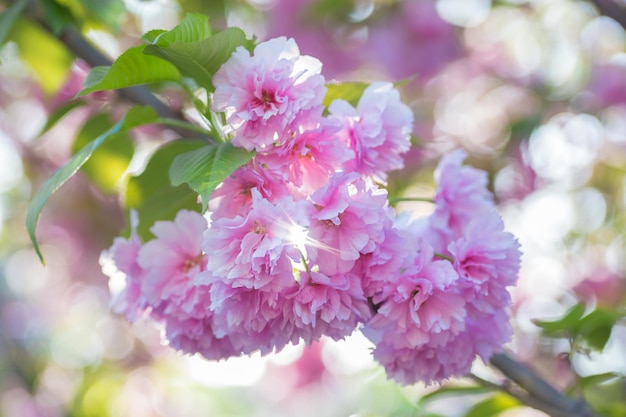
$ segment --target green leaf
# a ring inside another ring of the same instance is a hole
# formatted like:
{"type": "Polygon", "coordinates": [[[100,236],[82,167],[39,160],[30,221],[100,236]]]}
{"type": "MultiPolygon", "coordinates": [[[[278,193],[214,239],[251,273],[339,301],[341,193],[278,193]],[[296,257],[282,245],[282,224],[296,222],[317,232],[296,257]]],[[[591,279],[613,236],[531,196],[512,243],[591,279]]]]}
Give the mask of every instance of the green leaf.
{"type": "Polygon", "coordinates": [[[18,18],[21,14],[28,2],[28,0],[18,0],[8,8],[1,13],[0,14],[0,45],[4,44],[11,29],[18,18]]]}
{"type": "Polygon", "coordinates": [[[66,164],[57,170],[47,179],[36,193],[31,202],[27,210],[26,219],[26,227],[34,248],[42,263],[45,263],[36,238],[36,226],[41,213],[44,206],[52,194],[79,170],[90,158],[95,151],[106,141],[114,135],[125,130],[130,129],[139,125],[154,122],[149,116],[152,113],[144,108],[131,108],[128,113],[109,129],[90,142],[78,152],[74,154],[66,164]]]}
{"type": "Polygon", "coordinates": [[[137,229],[138,235],[145,241],[153,237],[149,229],[158,220],[173,220],[179,210],[185,208],[197,211],[201,208],[197,201],[198,195],[187,186],[181,185],[176,187],[171,185],[167,168],[171,165],[174,159],[179,155],[201,148],[206,142],[187,140],[176,140],[161,147],[153,154],[144,170],[140,175],[130,177],[127,182],[124,197],[124,205],[129,212],[132,208],[138,212],[140,222],[137,229]]]}
{"type": "Polygon", "coordinates": [[[211,194],[217,186],[238,168],[251,160],[254,154],[243,149],[235,147],[230,143],[221,143],[206,146],[200,149],[179,155],[172,164],[169,171],[170,179],[173,185],[187,184],[202,197],[203,209],[205,211],[211,194]]]}
{"type": "Polygon", "coordinates": [[[43,207],[51,195],[71,177],[75,174],[78,170],[91,156],[98,147],[111,136],[121,131],[124,119],[122,118],[119,122],[92,141],[78,152],[63,166],[56,171],[48,178],[37,192],[31,202],[28,208],[26,218],[26,227],[36,252],[40,258],[41,262],[45,264],[44,259],[36,239],[36,226],[43,207]]]}
{"type": "Polygon", "coordinates": [[[149,32],[143,37],[160,47],[166,47],[174,43],[182,42],[183,43],[190,43],[203,40],[211,36],[212,32],[207,16],[202,14],[192,13],[188,13],[178,25],[169,31],[164,31],[156,37],[154,31],[149,32]]]}
{"type": "MultiPolygon", "coordinates": [[[[120,180],[126,171],[134,152],[134,147],[131,138],[122,128],[121,132],[111,136],[108,140],[99,147],[98,151],[93,153],[92,157],[83,165],[82,170],[96,186],[104,192],[112,194],[117,192],[120,180]]],[[[108,113],[102,113],[90,118],[85,124],[77,136],[72,148],[72,152],[77,152],[85,146],[95,137],[99,136],[112,127],[112,123],[109,117],[108,113]]]]}
{"type": "Polygon", "coordinates": [[[624,394],[626,391],[626,376],[620,374],[619,377],[609,379],[603,382],[587,384],[584,388],[584,397],[596,412],[598,416],[609,417],[622,417],[626,415],[626,400],[624,394]]]}
{"type": "Polygon", "coordinates": [[[624,317],[618,312],[599,309],[595,309],[581,319],[578,326],[576,334],[577,336],[582,338],[590,348],[600,351],[602,351],[607,342],[610,337],[613,327],[617,321],[624,317]]]}
{"type": "Polygon", "coordinates": [[[579,377],[578,382],[583,389],[601,384],[621,377],[623,376],[616,372],[606,372],[606,373],[591,375],[583,377],[579,377]]]}
{"type": "Polygon", "coordinates": [[[579,321],[583,315],[586,308],[585,303],[580,302],[567,311],[565,315],[560,319],[552,321],[534,320],[534,324],[543,329],[546,335],[553,336],[561,336],[565,333],[574,333],[578,326],[579,321]]]}
{"type": "Polygon", "coordinates": [[[469,409],[465,416],[466,417],[489,417],[496,416],[509,409],[520,405],[519,401],[509,395],[502,393],[498,393],[491,397],[479,402],[469,409]]]}
{"type": "Polygon", "coordinates": [[[143,35],[142,34],[142,38],[150,43],[154,43],[154,42],[158,36],[168,31],[161,29],[154,29],[147,32],[143,35]]]}
{"type": "MultiPolygon", "coordinates": [[[[146,46],[145,54],[155,55],[169,61],[176,66],[183,76],[192,78],[198,85],[205,88],[209,91],[213,91],[212,76],[219,68],[232,54],[237,47],[242,45],[246,42],[245,33],[239,28],[228,28],[227,29],[205,39],[192,42],[175,42],[163,47],[156,44],[146,46]]],[[[157,39],[157,43],[166,34],[164,33],[157,39]]]]}
{"type": "Polygon", "coordinates": [[[78,93],[78,97],[92,92],[124,88],[149,83],[168,81],[175,81],[180,79],[180,74],[174,65],[168,62],[153,56],[147,55],[143,53],[147,45],[139,45],[141,46],[131,47],[118,57],[110,67],[94,67],[87,77],[84,84],[85,88],[78,93]]]}
{"type": "Polygon", "coordinates": [[[208,145],[196,150],[177,156],[170,167],[169,173],[171,182],[174,186],[186,183],[202,197],[202,210],[206,210],[210,196],[216,187],[238,168],[251,160],[254,154],[243,149],[235,147],[230,142],[208,145]]]}
{"type": "Polygon", "coordinates": [[[558,337],[567,336],[573,339],[575,343],[581,342],[592,349],[601,351],[603,349],[611,335],[612,329],[616,322],[624,318],[624,314],[619,312],[600,309],[595,309],[585,315],[585,303],[579,303],[570,309],[563,318],[553,321],[535,321],[535,324],[544,329],[545,336],[552,337],[558,337]]]}
{"type": "Polygon", "coordinates": [[[339,83],[335,82],[331,82],[326,84],[327,92],[323,101],[324,106],[328,107],[335,99],[342,99],[348,102],[355,108],[363,92],[369,84],[364,82],[343,82],[339,83]]]}
{"type": "Polygon", "coordinates": [[[136,106],[129,109],[124,119],[122,128],[125,130],[129,130],[135,127],[143,125],[159,123],[161,119],[159,117],[157,113],[153,107],[149,106],[136,106]]]}

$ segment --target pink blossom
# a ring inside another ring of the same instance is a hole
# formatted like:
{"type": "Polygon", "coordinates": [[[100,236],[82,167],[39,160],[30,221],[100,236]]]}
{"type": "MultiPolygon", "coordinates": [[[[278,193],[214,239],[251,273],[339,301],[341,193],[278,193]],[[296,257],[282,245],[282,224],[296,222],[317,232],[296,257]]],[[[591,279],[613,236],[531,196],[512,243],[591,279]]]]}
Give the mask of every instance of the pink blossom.
{"type": "Polygon", "coordinates": [[[138,262],[146,272],[141,289],[150,304],[158,313],[166,315],[179,315],[183,317],[191,316],[197,318],[203,317],[206,313],[205,300],[209,295],[192,284],[193,277],[205,268],[206,260],[201,248],[202,235],[207,226],[207,222],[199,213],[186,210],[181,210],[173,221],[159,221],[150,229],[156,238],[146,243],[139,252],[138,262]]]}
{"type": "Polygon", "coordinates": [[[112,309],[115,313],[124,314],[129,321],[134,321],[141,315],[147,314],[148,303],[144,295],[141,291],[141,287],[145,272],[137,261],[139,251],[141,248],[141,241],[138,235],[133,231],[129,239],[118,237],[114,239],[113,245],[109,248],[108,252],[112,259],[114,264],[119,271],[125,274],[125,285],[124,289],[113,297],[111,303],[112,309]]]}
{"type": "MultiPolygon", "coordinates": [[[[505,287],[514,285],[517,279],[521,255],[518,243],[512,234],[505,231],[503,223],[499,215],[494,211],[489,211],[471,221],[463,230],[463,237],[452,242],[448,247],[450,253],[454,259],[454,265],[461,278],[468,286],[472,294],[488,297],[495,297],[505,287]]],[[[498,300],[494,299],[493,310],[498,310],[505,306],[499,304],[498,300]]]]}
{"type": "Polygon", "coordinates": [[[198,213],[181,209],[173,221],[157,221],[151,230],[155,237],[142,246],[140,240],[134,233],[128,241],[117,237],[111,250],[114,260],[121,271],[127,274],[127,286],[118,299],[117,308],[122,310],[130,320],[135,320],[138,312],[142,312],[148,317],[161,323],[164,327],[166,340],[172,348],[191,354],[200,353],[209,359],[218,359],[239,354],[228,337],[217,337],[213,329],[213,318],[209,308],[211,304],[210,289],[205,286],[197,285],[195,279],[205,270],[206,258],[201,249],[202,235],[207,226],[206,220],[198,213]]]}
{"type": "Polygon", "coordinates": [[[165,337],[170,347],[187,354],[194,354],[198,353],[207,359],[214,360],[219,360],[240,355],[240,351],[234,347],[229,336],[217,338],[214,332],[214,321],[212,316],[208,316],[203,318],[190,318],[178,319],[177,317],[169,316],[165,320],[165,337]]]}
{"type": "Polygon", "coordinates": [[[407,262],[407,258],[411,256],[411,251],[407,250],[407,232],[395,227],[395,217],[392,210],[389,216],[383,220],[382,226],[382,240],[376,245],[374,250],[366,254],[362,254],[351,271],[351,273],[357,274],[362,278],[364,292],[367,297],[375,297],[382,292],[385,285],[397,278],[398,274],[407,262]]]}
{"type": "Polygon", "coordinates": [[[433,250],[426,242],[420,242],[416,254],[397,279],[391,280],[384,285],[381,293],[377,294],[372,300],[377,309],[376,315],[366,324],[363,333],[377,345],[388,344],[396,348],[420,348],[427,345],[435,347],[443,345],[464,329],[466,316],[465,301],[458,293],[456,288],[458,276],[448,261],[434,259],[433,250]]]}
{"type": "Polygon", "coordinates": [[[355,264],[361,255],[374,251],[377,244],[384,239],[383,225],[390,214],[388,210],[386,191],[379,189],[371,182],[361,179],[357,173],[348,174],[336,173],[330,180],[327,185],[314,193],[311,198],[317,210],[312,213],[307,249],[309,256],[320,267],[319,271],[331,276],[340,273],[348,272],[355,264]]]}
{"type": "Polygon", "coordinates": [[[252,202],[252,189],[256,188],[261,195],[266,198],[272,200],[276,200],[291,195],[291,190],[287,187],[282,178],[278,176],[273,172],[259,165],[257,158],[253,158],[251,162],[239,168],[221,183],[211,195],[208,206],[212,218],[231,217],[238,215],[245,216],[249,212],[252,202]]]}
{"type": "Polygon", "coordinates": [[[294,240],[294,230],[307,226],[306,210],[310,204],[305,201],[296,203],[289,196],[272,202],[262,196],[258,189],[253,188],[250,210],[246,215],[238,215],[232,218],[214,218],[204,237],[203,247],[209,255],[207,269],[234,287],[242,287],[253,289],[273,290],[290,285],[294,280],[291,261],[299,262],[302,256],[294,240]]]}
{"type": "Polygon", "coordinates": [[[338,121],[322,117],[323,106],[320,106],[303,113],[288,128],[290,139],[281,144],[256,155],[255,159],[276,176],[296,187],[304,198],[326,184],[330,176],[336,171],[341,169],[342,164],[353,157],[353,153],[338,139],[337,134],[342,126],[338,121]]]}
{"type": "Polygon", "coordinates": [[[211,300],[210,309],[213,315],[213,329],[218,338],[228,338],[234,349],[240,354],[249,354],[259,350],[264,355],[274,350],[278,351],[291,341],[298,342],[292,339],[291,327],[287,325],[282,313],[285,298],[283,292],[298,285],[295,281],[285,288],[274,291],[268,290],[261,291],[253,288],[235,287],[217,277],[211,275],[210,271],[206,271],[196,278],[196,283],[208,285],[211,293],[211,300]]]}
{"type": "Polygon", "coordinates": [[[451,377],[467,374],[475,357],[479,355],[485,362],[510,339],[512,332],[507,313],[512,300],[506,288],[515,284],[520,263],[519,244],[511,233],[505,232],[502,220],[496,211],[486,187],[486,174],[472,168],[460,167],[464,153],[458,151],[443,158],[436,173],[440,184],[435,200],[437,207],[433,215],[409,224],[401,218],[396,219],[395,227],[402,230],[405,247],[418,248],[417,253],[407,259],[397,280],[370,279],[372,301],[377,310],[376,315],[365,325],[364,333],[377,345],[373,356],[382,363],[390,377],[406,384],[422,381],[427,383],[440,382],[451,377]],[[433,248],[427,242],[434,242],[435,249],[452,260],[435,260],[433,248]],[[430,272],[436,263],[441,268],[439,272],[430,272]],[[441,272],[451,270],[449,276],[441,272]]]}
{"type": "Polygon", "coordinates": [[[387,171],[399,169],[404,166],[401,155],[410,149],[410,137],[413,127],[413,114],[410,108],[401,101],[399,92],[390,82],[374,82],[365,89],[355,109],[346,100],[335,100],[330,104],[329,109],[331,116],[340,120],[344,125],[344,129],[341,135],[342,140],[355,154],[353,159],[344,165],[344,169],[349,172],[353,171],[382,180],[387,179],[387,171]]]}
{"type": "Polygon", "coordinates": [[[233,144],[249,150],[262,150],[285,140],[285,128],[294,121],[302,111],[321,105],[326,90],[324,77],[320,74],[322,65],[320,61],[313,57],[301,55],[295,40],[280,37],[256,45],[253,56],[243,47],[238,47],[231,57],[213,76],[213,82],[216,88],[213,96],[212,109],[218,112],[225,112],[227,122],[234,133],[233,144]]]}
{"type": "MultiPolygon", "coordinates": [[[[434,197],[436,207],[434,212],[428,220],[433,239],[437,238],[436,233],[445,242],[461,236],[463,228],[472,219],[495,208],[492,195],[487,188],[488,180],[486,172],[469,166],[463,166],[462,162],[468,155],[462,150],[456,150],[444,156],[440,161],[435,171],[435,179],[437,183],[437,191],[434,197]]],[[[444,251],[448,243],[437,244],[433,241],[433,245],[437,251],[444,251]]]]}
{"type": "Polygon", "coordinates": [[[319,272],[312,271],[310,272],[302,272],[300,276],[300,285],[297,291],[287,296],[289,301],[285,303],[284,314],[285,318],[293,323],[295,333],[309,345],[314,341],[318,341],[323,334],[336,340],[340,340],[353,332],[359,323],[363,322],[369,318],[371,314],[370,308],[362,290],[360,278],[352,274],[340,274],[328,276],[319,272]]]}
{"type": "Polygon", "coordinates": [[[211,303],[210,290],[207,286],[196,285],[195,278],[206,269],[206,257],[201,248],[202,236],[207,227],[207,221],[198,213],[182,209],[173,221],[159,221],[150,229],[156,238],[144,244],[139,253],[139,262],[146,272],[142,285],[142,290],[153,308],[151,317],[163,323],[167,342],[173,348],[189,354],[200,353],[210,359],[218,359],[238,354],[228,338],[217,337],[213,327],[213,318],[209,308],[211,303]]]}
{"type": "Polygon", "coordinates": [[[449,349],[427,346],[418,349],[402,348],[395,348],[389,344],[380,344],[373,352],[374,358],[384,366],[387,376],[404,385],[409,385],[418,382],[423,382],[428,385],[435,383],[440,383],[454,376],[463,376],[469,374],[475,355],[471,349],[449,349]]]}
{"type": "Polygon", "coordinates": [[[415,348],[395,346],[391,343],[379,343],[373,353],[375,359],[383,365],[388,376],[405,385],[421,382],[428,384],[439,383],[451,378],[464,376],[470,373],[472,364],[478,355],[486,363],[493,354],[502,350],[502,346],[510,340],[512,331],[506,310],[500,310],[494,314],[482,317],[478,320],[467,320],[464,330],[448,339],[444,344],[434,345],[428,344],[415,348]]]}

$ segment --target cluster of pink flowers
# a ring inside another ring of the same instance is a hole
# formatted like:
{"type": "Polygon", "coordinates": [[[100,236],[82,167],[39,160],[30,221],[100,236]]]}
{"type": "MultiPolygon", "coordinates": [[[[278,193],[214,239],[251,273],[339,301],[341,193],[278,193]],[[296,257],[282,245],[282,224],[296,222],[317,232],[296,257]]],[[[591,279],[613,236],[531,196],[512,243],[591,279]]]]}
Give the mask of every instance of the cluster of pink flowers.
{"type": "Polygon", "coordinates": [[[443,158],[436,173],[439,188],[434,198],[434,214],[411,224],[395,214],[382,187],[389,170],[402,168],[402,154],[409,149],[413,115],[391,83],[377,82],[366,88],[356,107],[337,99],[326,110],[322,104],[326,89],[319,60],[301,55],[293,39],[277,38],[258,45],[252,54],[240,47],[215,75],[211,110],[224,114],[232,143],[255,153],[253,159],[226,179],[211,196],[206,215],[182,210],[173,221],[158,221],[151,229],[155,238],[143,244],[134,233],[129,239],[117,238],[109,252],[116,266],[126,277],[126,287],[114,300],[114,309],[132,321],[145,316],[162,323],[166,340],[174,349],[218,359],[259,351],[264,354],[303,340],[308,345],[324,336],[339,340],[359,329],[375,344],[374,357],[383,364],[389,376],[403,383],[432,382],[467,373],[476,354],[487,360],[511,335],[506,309],[510,302],[506,287],[515,284],[520,255],[515,237],[505,232],[487,188],[486,173],[461,165],[465,155],[460,150],[443,158]]]}
{"type": "MultiPolygon", "coordinates": [[[[364,327],[363,333],[376,344],[374,356],[398,382],[407,384],[415,381],[434,382],[468,374],[476,355],[486,361],[510,339],[512,331],[506,309],[511,303],[510,295],[506,288],[515,284],[520,262],[519,244],[512,234],[506,232],[487,187],[487,173],[461,164],[466,154],[459,150],[443,157],[435,172],[438,188],[434,198],[435,210],[431,215],[402,226],[405,248],[412,248],[404,257],[404,263],[394,276],[386,275],[378,278],[381,282],[372,300],[378,311],[364,327]]],[[[397,219],[395,228],[400,228],[401,220],[397,219]]]]}

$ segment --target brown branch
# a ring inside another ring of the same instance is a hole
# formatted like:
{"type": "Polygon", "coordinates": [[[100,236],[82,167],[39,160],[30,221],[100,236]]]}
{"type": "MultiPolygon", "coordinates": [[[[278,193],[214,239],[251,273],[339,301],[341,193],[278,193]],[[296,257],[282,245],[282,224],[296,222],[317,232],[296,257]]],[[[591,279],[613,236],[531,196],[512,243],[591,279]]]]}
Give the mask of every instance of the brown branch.
{"type": "Polygon", "coordinates": [[[479,377],[473,374],[469,377],[483,386],[493,388],[506,393],[517,400],[521,403],[532,408],[542,411],[552,416],[558,416],[562,415],[561,410],[556,409],[550,404],[548,404],[532,396],[515,384],[510,381],[505,379],[499,383],[492,382],[479,377]]]}
{"type": "MultiPolygon", "coordinates": [[[[598,417],[583,399],[575,399],[567,397],[551,385],[528,366],[511,358],[507,353],[499,353],[492,356],[490,363],[519,387],[527,393],[528,397],[522,397],[532,399],[533,404],[526,402],[526,404],[539,409],[547,413],[553,417],[598,417]]],[[[513,388],[505,386],[498,386],[507,393],[513,388]]]]}

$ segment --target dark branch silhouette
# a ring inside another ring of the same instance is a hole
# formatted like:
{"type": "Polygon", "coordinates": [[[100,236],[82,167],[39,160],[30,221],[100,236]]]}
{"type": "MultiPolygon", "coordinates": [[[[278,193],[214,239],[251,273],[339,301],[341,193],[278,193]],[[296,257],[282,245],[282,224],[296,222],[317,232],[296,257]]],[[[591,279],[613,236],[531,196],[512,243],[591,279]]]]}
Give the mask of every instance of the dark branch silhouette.
{"type": "Polygon", "coordinates": [[[551,385],[528,366],[514,359],[506,353],[499,353],[492,356],[490,363],[527,393],[528,397],[522,394],[520,398],[514,388],[504,386],[500,386],[500,388],[521,400],[531,398],[534,404],[527,402],[525,403],[539,409],[547,413],[553,417],[598,417],[584,400],[575,399],[567,397],[551,385]]]}

